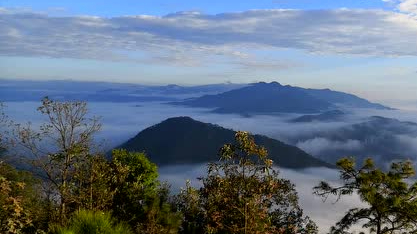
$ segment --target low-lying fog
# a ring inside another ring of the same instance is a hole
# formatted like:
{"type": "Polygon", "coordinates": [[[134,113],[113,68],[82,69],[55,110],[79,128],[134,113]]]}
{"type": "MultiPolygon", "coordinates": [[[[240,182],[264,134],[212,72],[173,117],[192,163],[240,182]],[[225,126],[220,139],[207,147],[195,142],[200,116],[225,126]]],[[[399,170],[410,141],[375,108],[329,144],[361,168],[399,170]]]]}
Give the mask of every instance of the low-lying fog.
{"type": "MultiPolygon", "coordinates": [[[[338,183],[338,171],[325,168],[312,168],[301,170],[295,170],[283,169],[279,169],[281,177],[291,180],[296,185],[296,189],[298,193],[300,205],[303,209],[305,214],[312,218],[319,227],[320,233],[327,233],[330,227],[340,220],[348,209],[363,206],[360,201],[359,197],[356,195],[345,197],[336,203],[335,197],[331,197],[325,202],[323,202],[322,198],[312,195],[312,188],[323,180],[331,182],[334,184],[338,183]]],[[[178,192],[181,188],[185,187],[185,181],[190,179],[192,187],[197,187],[201,186],[201,182],[197,178],[201,177],[206,175],[206,165],[183,165],[179,166],[173,166],[161,167],[159,170],[161,180],[170,183],[174,192],[178,192]]]]}
{"type": "MultiPolygon", "coordinates": [[[[226,128],[231,128],[235,130],[242,130],[265,135],[297,146],[315,156],[320,156],[322,152],[354,150],[360,150],[364,143],[355,138],[347,139],[342,138],[334,140],[325,137],[324,133],[333,133],[342,128],[349,128],[353,124],[360,123],[370,116],[376,115],[399,119],[399,120],[417,122],[417,111],[385,110],[381,111],[361,110],[349,110],[349,114],[341,121],[304,123],[291,123],[287,121],[299,116],[294,114],[285,114],[270,116],[244,116],[228,114],[215,114],[206,109],[190,108],[166,105],[159,103],[88,103],[91,115],[100,116],[103,127],[97,139],[105,140],[108,148],[114,147],[132,137],[140,131],[150,126],[158,123],[170,117],[183,116],[189,116],[199,121],[217,124],[226,128]]],[[[345,198],[333,205],[334,198],[323,204],[321,198],[312,196],[312,186],[317,185],[320,180],[337,181],[338,173],[334,170],[319,168],[311,168],[299,171],[284,169],[280,169],[282,176],[291,180],[296,186],[300,199],[301,205],[307,214],[312,217],[320,227],[321,232],[326,232],[350,207],[354,207],[360,204],[358,197],[354,196],[345,198]]],[[[179,191],[180,187],[185,185],[185,179],[191,179],[194,185],[198,186],[197,177],[204,175],[205,171],[205,165],[178,165],[160,168],[161,179],[170,182],[173,191],[179,191]]],[[[11,102],[6,104],[5,112],[16,122],[23,123],[30,121],[35,127],[43,120],[36,110],[41,102],[11,102]]],[[[417,154],[417,135],[412,131],[395,136],[412,160],[417,154]]]]}
{"type": "MultiPolygon", "coordinates": [[[[384,165],[395,159],[408,158],[413,160],[417,154],[417,126],[400,123],[373,123],[365,126],[356,124],[368,122],[370,116],[382,116],[405,121],[417,122],[417,111],[353,109],[348,110],[341,120],[323,122],[289,123],[288,121],[300,115],[294,114],[284,114],[269,116],[265,115],[245,116],[230,114],[215,114],[206,109],[174,106],[157,103],[101,103],[94,102],[89,104],[90,114],[102,117],[103,129],[99,135],[99,139],[105,139],[109,149],[125,141],[145,128],[158,123],[170,117],[183,116],[189,116],[199,121],[217,124],[226,128],[249,131],[253,133],[262,134],[285,142],[289,144],[294,145],[315,156],[331,162],[342,156],[353,156],[364,157],[372,156],[384,165]]],[[[36,112],[36,108],[40,104],[35,102],[11,102],[7,104],[6,112],[18,122],[25,122],[30,120],[35,126],[41,119],[36,112]]]]}

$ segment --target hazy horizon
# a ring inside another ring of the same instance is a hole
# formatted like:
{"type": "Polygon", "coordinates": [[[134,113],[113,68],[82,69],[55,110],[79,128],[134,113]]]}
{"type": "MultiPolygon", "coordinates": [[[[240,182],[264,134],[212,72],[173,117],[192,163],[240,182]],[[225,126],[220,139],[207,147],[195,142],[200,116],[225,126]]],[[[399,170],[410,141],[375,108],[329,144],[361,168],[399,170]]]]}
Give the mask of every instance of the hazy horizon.
{"type": "MultiPolygon", "coordinates": [[[[266,136],[298,148],[309,157],[315,157],[325,165],[334,164],[338,158],[354,155],[360,160],[372,156],[378,167],[385,168],[399,160],[410,160],[417,166],[417,0],[219,0],[203,1],[181,0],[170,1],[164,0],[62,0],[58,1],[38,0],[0,0],[0,104],[5,104],[4,112],[16,123],[22,124],[30,122],[36,128],[45,120],[36,110],[42,97],[49,95],[59,101],[78,100],[87,101],[89,114],[100,117],[104,127],[94,140],[101,143],[100,150],[106,152],[123,143],[145,129],[173,117],[188,116],[197,121],[214,124],[228,129],[245,131],[266,136]],[[275,84],[264,85],[256,92],[229,92],[223,100],[214,100],[213,96],[256,82],[278,82],[283,85],[313,89],[328,89],[358,96],[279,86],[275,84]],[[205,95],[213,95],[199,103],[186,106],[185,102],[205,95]],[[188,88],[150,88],[141,86],[181,85],[188,88]],[[222,84],[214,87],[190,88],[194,86],[222,84]],[[307,121],[295,121],[303,116],[307,121]],[[339,115],[330,112],[339,110],[339,115]]],[[[325,233],[350,208],[364,205],[355,194],[333,205],[330,201],[324,205],[318,197],[312,195],[312,187],[322,180],[340,183],[337,170],[325,168],[310,168],[311,164],[300,170],[281,168],[281,175],[295,183],[301,206],[318,224],[321,233],[325,233]]],[[[186,165],[173,164],[159,168],[161,180],[168,180],[176,192],[188,179],[195,180],[205,172],[204,164],[186,165]]]]}
{"type": "MultiPolygon", "coordinates": [[[[398,118],[403,121],[412,121],[417,122],[417,112],[409,112],[393,110],[358,111],[343,121],[316,123],[304,123],[288,125],[287,120],[300,115],[298,114],[285,114],[276,116],[262,115],[255,115],[250,118],[234,114],[222,114],[210,113],[206,108],[194,108],[166,105],[158,103],[142,103],[138,106],[134,103],[101,103],[89,102],[89,114],[101,117],[100,119],[103,124],[103,128],[97,136],[98,142],[106,146],[105,151],[117,146],[136,135],[141,131],[168,118],[180,116],[189,116],[199,121],[216,124],[229,129],[248,131],[254,134],[260,134],[289,143],[289,139],[297,139],[298,136],[311,135],[312,137],[299,141],[297,146],[314,156],[318,156],[323,151],[329,148],[342,150],[350,146],[349,141],[316,140],[315,135],[321,132],[336,131],[343,127],[362,122],[365,117],[371,115],[380,115],[392,118],[398,118]]],[[[344,214],[347,209],[363,205],[357,196],[347,197],[337,203],[333,204],[335,198],[330,198],[325,204],[319,197],[312,195],[312,188],[322,180],[338,183],[338,171],[326,168],[308,168],[297,170],[285,168],[279,168],[282,177],[289,179],[295,184],[299,195],[301,206],[310,217],[319,225],[320,233],[326,233],[331,226],[344,214]]],[[[161,180],[169,182],[173,192],[178,192],[188,179],[192,181],[193,186],[199,186],[197,178],[202,176],[206,171],[206,164],[196,164],[192,165],[176,165],[160,166],[159,171],[161,180]]],[[[32,126],[36,128],[44,119],[35,109],[41,102],[11,102],[6,104],[5,112],[13,120],[19,123],[31,122],[32,126]]],[[[417,148],[407,144],[411,142],[417,142],[417,137],[410,135],[409,139],[404,139],[405,147],[409,147],[417,156],[417,148]]]]}
{"type": "Polygon", "coordinates": [[[40,80],[63,79],[154,84],[171,84],[192,85],[212,83],[249,83],[259,81],[275,81],[296,86],[312,88],[328,88],[353,93],[368,99],[377,101],[388,100],[417,101],[416,65],[417,61],[417,3],[413,0],[400,0],[308,1],[304,0],[282,1],[263,0],[259,1],[221,1],[199,2],[184,0],[174,2],[156,1],[108,1],[104,4],[99,1],[62,1],[58,2],[21,0],[23,1],[0,1],[1,38],[0,47],[0,77],[15,79],[29,79],[40,80]]]}
{"type": "MultiPolygon", "coordinates": [[[[94,84],[95,83],[113,84],[128,85],[132,85],[155,86],[155,87],[160,86],[176,85],[186,87],[191,87],[209,85],[229,84],[242,85],[251,84],[259,82],[266,82],[263,80],[259,80],[251,82],[232,82],[228,81],[222,82],[210,82],[198,84],[185,83],[187,84],[171,82],[173,83],[150,83],[122,81],[109,81],[105,80],[101,81],[87,80],[61,79],[44,79],[46,80],[38,79],[20,79],[4,78],[0,77],[0,81],[3,80],[10,82],[26,82],[24,81],[35,82],[40,84],[43,82],[85,82],[94,84]]],[[[332,89],[330,90],[348,93],[367,99],[372,102],[378,103],[394,108],[404,110],[417,110],[417,99],[398,99],[386,97],[382,97],[381,99],[369,98],[366,96],[361,96],[361,93],[356,92],[352,92],[348,89],[339,88],[341,89],[332,89]]],[[[283,85],[288,85],[296,87],[316,89],[330,89],[326,86],[317,87],[299,86],[289,83],[283,83],[277,80],[276,80],[270,82],[277,82],[283,85]]]]}

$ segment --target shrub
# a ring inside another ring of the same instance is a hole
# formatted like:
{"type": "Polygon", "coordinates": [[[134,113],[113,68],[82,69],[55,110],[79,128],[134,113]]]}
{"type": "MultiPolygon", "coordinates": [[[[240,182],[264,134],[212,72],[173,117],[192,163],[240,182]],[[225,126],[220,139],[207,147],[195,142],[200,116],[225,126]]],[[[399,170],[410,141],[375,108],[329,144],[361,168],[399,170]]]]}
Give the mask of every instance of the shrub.
{"type": "Polygon", "coordinates": [[[58,230],[52,232],[59,234],[127,234],[132,233],[127,224],[118,223],[111,217],[110,213],[106,212],[95,212],[86,210],[82,210],[75,213],[71,219],[68,227],[62,228],[57,228],[58,230]]]}

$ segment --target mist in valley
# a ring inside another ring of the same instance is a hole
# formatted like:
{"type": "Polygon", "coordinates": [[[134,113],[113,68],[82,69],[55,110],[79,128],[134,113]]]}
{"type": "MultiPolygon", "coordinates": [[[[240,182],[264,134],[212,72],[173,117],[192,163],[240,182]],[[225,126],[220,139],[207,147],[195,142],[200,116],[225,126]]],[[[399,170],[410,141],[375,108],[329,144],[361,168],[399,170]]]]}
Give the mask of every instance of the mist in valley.
{"type": "MultiPolygon", "coordinates": [[[[148,150],[149,160],[158,164],[159,179],[169,184],[172,194],[179,193],[189,179],[194,188],[202,185],[200,178],[207,175],[207,162],[225,139],[233,140],[234,132],[222,128],[262,135],[254,138],[273,154],[274,165],[282,177],[295,184],[301,209],[317,223],[320,233],[325,233],[352,208],[365,206],[356,193],[340,199],[331,196],[325,201],[313,194],[313,187],[323,180],[333,185],[343,185],[335,165],[339,159],[349,157],[356,161],[350,169],[359,168],[367,158],[373,158],[376,167],[386,172],[395,161],[417,169],[417,84],[416,80],[417,46],[417,0],[335,1],[280,0],[254,1],[119,1],[76,1],[0,1],[0,167],[9,163],[19,169],[27,169],[41,179],[39,183],[53,182],[37,195],[53,192],[50,211],[57,211],[51,219],[34,225],[42,231],[54,224],[67,225],[66,217],[74,213],[67,206],[67,182],[79,176],[67,177],[67,171],[79,171],[92,176],[82,182],[93,184],[95,155],[109,170],[95,169],[113,182],[133,168],[114,173],[110,150],[123,146],[128,151],[148,150]],[[37,111],[45,96],[54,101],[82,101],[87,103],[89,118],[98,118],[102,129],[94,135],[93,143],[80,126],[74,127],[74,119],[58,124],[49,136],[42,124],[54,121],[37,111]],[[32,159],[36,158],[31,140],[40,147],[40,167],[51,167],[52,174],[35,171],[32,159]],[[46,133],[37,135],[21,129],[27,128],[46,133]],[[68,146],[65,131],[66,125],[70,125],[68,146]],[[2,110],[10,122],[2,120],[2,110]]],[[[143,198],[125,202],[132,195],[148,196],[145,192],[128,189],[121,199],[113,197],[124,186],[134,188],[126,175],[122,183],[104,183],[103,197],[112,199],[111,209],[101,209],[102,202],[93,208],[93,185],[90,189],[88,210],[108,211],[119,221],[125,222],[138,233],[143,233],[140,228],[159,222],[143,198]],[[126,206],[121,215],[114,215],[121,204],[126,206]],[[129,210],[139,200],[138,206],[129,210]]],[[[396,204],[389,215],[406,218],[397,222],[402,225],[417,215],[415,200],[407,198],[396,204]],[[409,214],[403,215],[401,210],[414,210],[409,214]]],[[[162,212],[164,199],[156,198],[163,193],[155,181],[153,202],[162,200],[158,211],[168,220],[171,216],[162,212]]],[[[9,198],[0,193],[0,234],[5,226],[4,203],[9,198]]],[[[402,192],[398,185],[392,191],[398,200],[416,191],[402,192]]],[[[5,186],[6,173],[0,173],[0,192],[12,190],[5,186]]],[[[378,192],[387,193],[388,188],[372,182],[378,192]]],[[[182,225],[192,225],[201,219],[189,220],[184,219],[182,225]]],[[[84,209],[87,203],[77,198],[80,202],[74,210],[84,209]]],[[[294,229],[274,223],[274,229],[294,229]]],[[[380,197],[367,193],[379,205],[380,197]]],[[[350,231],[358,234],[361,227],[355,226],[350,231]]],[[[248,203],[244,201],[245,230],[246,234],[246,207],[248,203]]],[[[154,164],[150,164],[153,170],[154,180],[157,176],[154,164]]],[[[417,229],[417,221],[413,220],[412,228],[417,229]]],[[[17,191],[25,186],[18,182],[17,191]]],[[[252,154],[263,155],[262,149],[252,154]]],[[[36,214],[38,207],[30,206],[36,214]]],[[[371,179],[381,179],[376,174],[371,179]]],[[[391,225],[390,218],[384,224],[391,225]]]]}
{"type": "MultiPolygon", "coordinates": [[[[116,147],[144,129],[171,117],[188,116],[198,121],[216,124],[225,128],[236,130],[248,131],[254,134],[264,135],[298,147],[318,158],[334,163],[338,158],[348,156],[360,156],[360,160],[370,156],[375,158],[381,164],[389,164],[392,160],[404,158],[414,160],[417,154],[417,150],[414,143],[417,142],[417,125],[408,122],[417,122],[417,111],[356,109],[349,109],[341,120],[333,121],[318,121],[299,123],[289,122],[293,119],[300,116],[299,114],[254,115],[246,116],[234,114],[219,114],[212,112],[212,109],[186,107],[169,105],[159,102],[123,103],[99,102],[88,102],[90,115],[99,117],[103,126],[96,138],[105,142],[106,151],[116,147]],[[372,116],[382,116],[390,119],[386,120],[372,119],[372,116]],[[386,147],[387,153],[382,155],[386,147]],[[391,118],[395,118],[392,122],[391,118]]],[[[31,122],[34,127],[42,121],[42,116],[35,110],[41,102],[7,102],[5,111],[13,120],[19,123],[31,122]]]]}
{"type": "MultiPolygon", "coordinates": [[[[210,109],[173,106],[156,102],[130,103],[114,103],[92,102],[88,104],[90,116],[98,116],[103,125],[101,130],[97,137],[98,144],[102,144],[104,151],[108,151],[129,139],[144,129],[171,117],[184,116],[189,116],[199,121],[216,124],[229,129],[248,131],[254,134],[262,134],[297,146],[316,157],[320,157],[323,152],[349,152],[360,151],[364,146],[364,142],[358,139],[336,140],[325,137],[343,129],[350,128],[355,124],[363,123],[370,116],[376,115],[391,118],[396,118],[403,121],[417,121],[417,112],[396,110],[373,111],[369,110],[352,110],[340,121],[301,123],[290,123],[288,121],[301,115],[297,114],[261,115],[244,116],[231,114],[220,114],[212,113],[210,109]]],[[[325,204],[321,198],[312,195],[312,188],[323,180],[338,183],[338,171],[322,168],[310,168],[302,170],[293,170],[280,168],[281,176],[290,180],[296,184],[301,206],[307,215],[317,222],[322,232],[327,231],[329,227],[342,217],[345,211],[349,208],[361,206],[360,199],[356,196],[346,197],[334,204],[336,198],[330,198],[325,204]]],[[[193,186],[199,187],[201,183],[197,178],[204,176],[206,172],[206,165],[178,165],[159,167],[160,179],[169,183],[173,192],[177,192],[185,186],[185,180],[191,180],[193,186]]],[[[30,121],[34,128],[46,120],[35,110],[41,102],[7,102],[5,110],[10,119],[22,124],[30,121]]],[[[410,154],[409,158],[414,160],[417,153],[417,136],[416,132],[411,130],[406,134],[392,136],[398,140],[395,147],[401,147],[410,154]]],[[[389,161],[376,155],[375,159],[381,164],[388,165],[389,161]]],[[[351,155],[339,154],[338,158],[351,155]]],[[[393,134],[387,130],[389,134],[393,134]]]]}

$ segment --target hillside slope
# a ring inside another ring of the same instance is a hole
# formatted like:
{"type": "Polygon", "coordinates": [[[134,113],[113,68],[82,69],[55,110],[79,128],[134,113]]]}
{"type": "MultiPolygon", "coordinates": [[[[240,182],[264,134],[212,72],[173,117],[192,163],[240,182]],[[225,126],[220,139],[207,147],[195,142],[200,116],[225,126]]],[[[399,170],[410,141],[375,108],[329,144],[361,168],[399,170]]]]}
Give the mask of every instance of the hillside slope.
{"type": "MultiPolygon", "coordinates": [[[[203,163],[218,160],[218,150],[226,143],[233,143],[235,132],[216,125],[200,122],[187,117],[174,117],[166,120],[158,124],[144,130],[131,139],[118,147],[133,151],[145,151],[152,161],[160,165],[189,164],[203,163]]],[[[289,168],[326,167],[331,167],[333,166],[313,157],[298,148],[264,136],[256,135],[254,137],[257,144],[265,146],[269,153],[270,158],[278,165],[282,167],[289,168]]]]}

